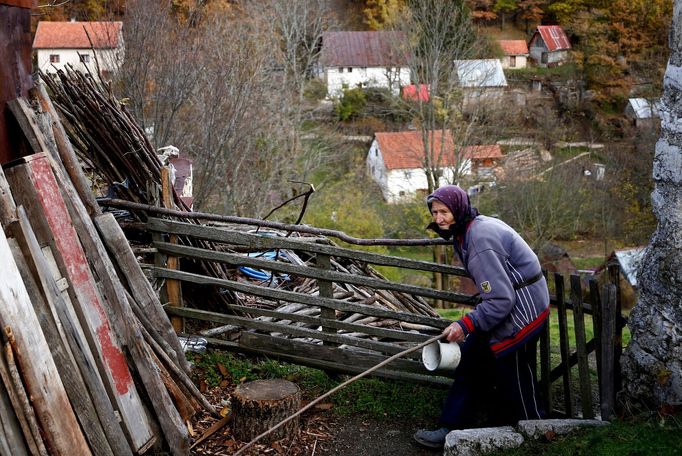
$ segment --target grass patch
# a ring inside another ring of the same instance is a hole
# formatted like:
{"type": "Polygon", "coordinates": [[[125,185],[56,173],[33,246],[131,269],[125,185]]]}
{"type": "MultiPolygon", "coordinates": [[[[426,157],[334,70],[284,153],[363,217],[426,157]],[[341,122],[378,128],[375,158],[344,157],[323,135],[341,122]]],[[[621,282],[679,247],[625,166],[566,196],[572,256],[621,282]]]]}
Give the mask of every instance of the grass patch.
{"type": "Polygon", "coordinates": [[[544,440],[528,442],[519,448],[493,453],[498,456],[525,456],[529,454],[537,454],[558,456],[593,455],[612,455],[616,456],[635,455],[682,455],[682,423],[679,416],[661,420],[641,419],[619,420],[613,421],[611,425],[602,427],[584,429],[577,431],[566,437],[561,437],[551,441],[544,440]]]}
{"type": "Polygon", "coordinates": [[[571,258],[573,262],[577,269],[582,270],[594,270],[598,267],[604,264],[605,260],[603,256],[595,256],[593,257],[583,257],[585,258],[573,257],[571,258]]]}

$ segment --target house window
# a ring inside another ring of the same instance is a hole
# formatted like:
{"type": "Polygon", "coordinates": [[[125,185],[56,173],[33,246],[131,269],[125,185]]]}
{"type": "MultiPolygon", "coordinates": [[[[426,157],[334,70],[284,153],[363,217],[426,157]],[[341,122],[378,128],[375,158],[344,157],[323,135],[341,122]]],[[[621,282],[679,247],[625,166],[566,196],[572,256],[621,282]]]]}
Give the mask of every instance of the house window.
{"type": "Polygon", "coordinates": [[[353,69],[352,67],[348,67],[348,73],[350,73],[354,70],[353,69]]]}
{"type": "Polygon", "coordinates": [[[80,61],[85,64],[89,63],[90,61],[90,55],[86,54],[79,54],[80,61]]]}
{"type": "Polygon", "coordinates": [[[58,54],[50,54],[49,59],[50,59],[50,63],[59,63],[60,61],[60,55],[58,54]]]}
{"type": "Polygon", "coordinates": [[[513,68],[514,67],[516,67],[516,56],[510,56],[509,58],[510,64],[509,66],[513,68]]]}

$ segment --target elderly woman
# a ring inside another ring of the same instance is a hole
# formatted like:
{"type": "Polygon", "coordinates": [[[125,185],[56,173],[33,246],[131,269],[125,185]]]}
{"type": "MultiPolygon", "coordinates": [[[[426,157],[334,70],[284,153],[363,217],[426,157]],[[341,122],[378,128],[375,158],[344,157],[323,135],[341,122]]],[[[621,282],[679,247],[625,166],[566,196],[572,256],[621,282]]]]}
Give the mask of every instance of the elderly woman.
{"type": "Polygon", "coordinates": [[[487,401],[494,400],[495,410],[489,413],[490,424],[512,424],[519,420],[543,418],[544,412],[540,401],[534,370],[537,341],[549,315],[549,293],[537,256],[517,232],[500,220],[479,214],[477,209],[471,206],[467,193],[457,186],[449,185],[438,189],[426,199],[434,221],[428,227],[445,239],[452,241],[456,253],[478,288],[481,301],[472,311],[450,325],[445,331],[448,342],[460,343],[462,355],[453,384],[443,407],[438,430],[418,430],[414,437],[419,444],[434,448],[442,447],[449,430],[466,428],[476,424],[477,413],[487,401]]]}

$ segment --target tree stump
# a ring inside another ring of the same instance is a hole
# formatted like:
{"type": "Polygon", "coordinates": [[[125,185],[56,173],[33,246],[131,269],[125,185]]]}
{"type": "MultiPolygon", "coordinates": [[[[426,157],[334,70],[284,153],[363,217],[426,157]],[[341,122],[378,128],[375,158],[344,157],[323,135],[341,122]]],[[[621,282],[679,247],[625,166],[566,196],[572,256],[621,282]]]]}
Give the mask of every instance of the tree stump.
{"type": "MultiPolygon", "coordinates": [[[[236,388],[232,400],[232,404],[234,415],[234,434],[239,440],[250,441],[257,436],[271,428],[281,421],[292,415],[300,409],[300,390],[297,385],[289,381],[281,379],[261,380],[245,383],[236,388]]],[[[298,431],[299,425],[298,416],[262,439],[262,443],[269,443],[281,439],[298,431]]]]}

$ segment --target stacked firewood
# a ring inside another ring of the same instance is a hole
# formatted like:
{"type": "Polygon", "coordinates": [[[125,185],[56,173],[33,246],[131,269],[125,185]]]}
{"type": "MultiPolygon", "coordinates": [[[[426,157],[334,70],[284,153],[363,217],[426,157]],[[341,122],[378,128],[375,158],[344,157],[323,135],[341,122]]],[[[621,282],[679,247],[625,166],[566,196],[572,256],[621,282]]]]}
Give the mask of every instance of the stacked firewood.
{"type": "Polygon", "coordinates": [[[187,423],[199,409],[214,410],[191,381],[183,349],[153,289],[147,280],[113,214],[102,214],[91,192],[68,137],[44,88],[40,85],[31,92],[31,99],[17,99],[8,104],[34,153],[4,166],[0,176],[0,270],[0,321],[4,351],[0,359],[0,454],[78,454],[127,455],[164,451],[177,455],[188,455],[190,438],[187,423]]]}

